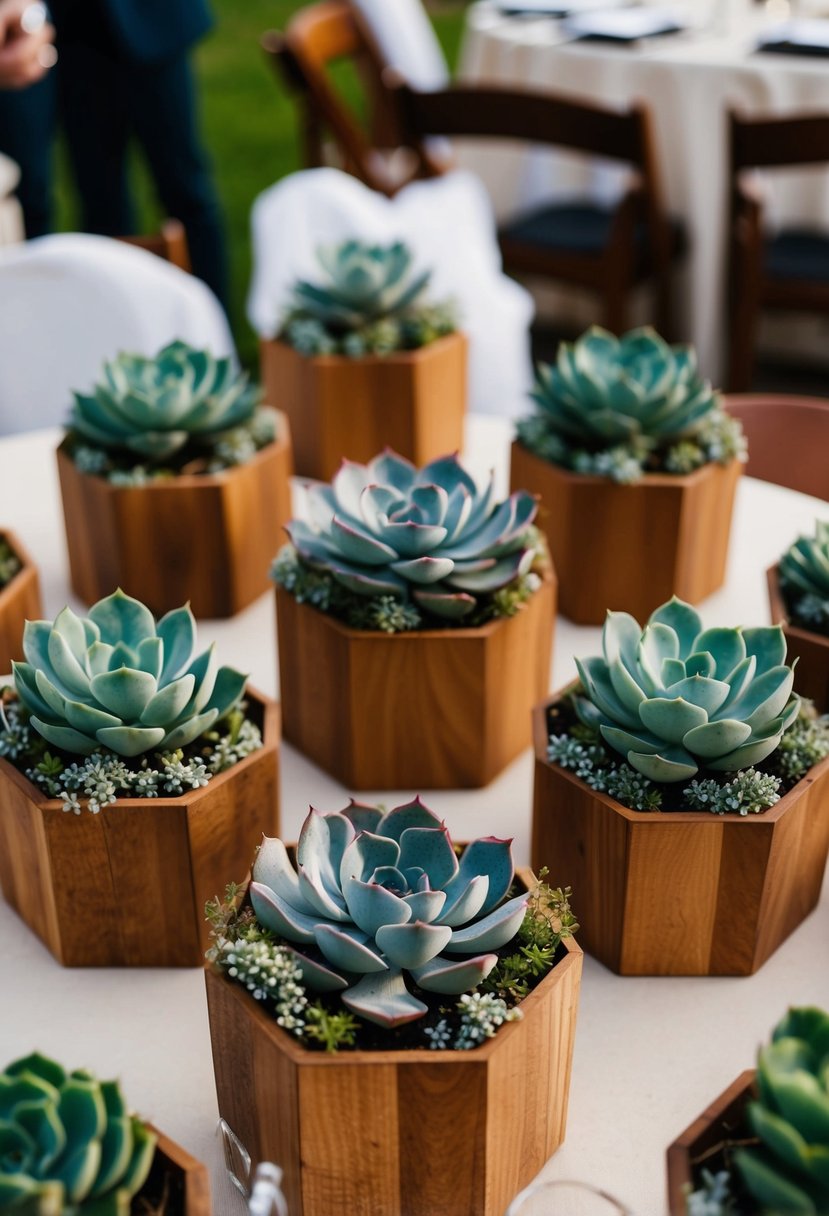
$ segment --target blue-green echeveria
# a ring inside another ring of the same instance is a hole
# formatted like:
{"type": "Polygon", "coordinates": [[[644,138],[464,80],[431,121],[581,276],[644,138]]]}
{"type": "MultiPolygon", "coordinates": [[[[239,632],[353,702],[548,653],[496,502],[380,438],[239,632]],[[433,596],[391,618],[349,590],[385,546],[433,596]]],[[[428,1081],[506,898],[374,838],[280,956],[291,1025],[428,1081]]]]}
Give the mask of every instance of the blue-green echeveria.
{"type": "Polygon", "coordinates": [[[27,621],[22,644],[26,661],[13,664],[17,693],[31,715],[31,724],[52,745],[71,753],[87,756],[103,747],[128,758],[153,750],[174,750],[188,745],[231,710],[243,693],[246,677],[230,667],[219,667],[213,646],[193,659],[196,625],[188,605],[172,611],[158,621],[142,603],[119,590],[90,607],[88,617],[79,617],[66,606],[53,621],[27,621]]]}
{"type": "Polygon", "coordinates": [[[755,1149],[737,1149],[734,1161],[750,1194],[757,1203],[757,1216],[825,1216],[829,1211],[829,1015],[820,1008],[792,1008],[774,1030],[771,1043],[759,1051],[757,1074],[759,1100],[748,1104],[749,1121],[761,1144],[755,1149]]]}
{"type": "Polygon", "coordinates": [[[286,528],[301,559],[313,568],[325,570],[356,595],[411,598],[422,608],[434,615],[458,620],[476,608],[477,596],[497,591],[528,571],[536,557],[531,527],[538,509],[535,498],[521,490],[496,503],[493,479],[481,491],[455,455],[434,460],[421,469],[388,450],[365,465],[345,460],[331,484],[311,484],[307,490],[307,520],[295,520],[286,528]]]}
{"type": "Polygon", "coordinates": [[[254,865],[250,896],[259,923],[294,945],[306,986],[321,991],[339,991],[345,1006],[362,1017],[389,1028],[422,1017],[429,1009],[406,987],[405,974],[424,991],[457,995],[477,987],[497,962],[495,951],[513,939],[525,917],[528,895],[506,898],[515,876],[509,841],[490,837],[473,841],[458,858],[443,822],[417,799],[387,812],[353,803],[339,813],[323,814],[311,809],[300,834],[294,867],[281,840],[265,838],[254,865]]]}
{"type": "Polygon", "coordinates": [[[215,358],[209,351],[197,350],[177,340],[152,357],[123,353],[103,367],[103,379],[90,394],[75,393],[68,424],[73,433],[99,448],[127,450],[151,461],[168,460],[192,439],[208,441],[251,419],[259,399],[259,389],[249,384],[247,374],[236,371],[230,358],[215,358]]]}
{"type": "Polygon", "coordinates": [[[576,662],[585,695],[575,699],[581,721],[598,728],[606,743],[625,756],[633,767],[655,782],[674,782],[691,779],[700,768],[733,773],[759,763],[774,751],[783,735],[799,713],[799,698],[792,694],[793,672],[785,663],[786,643],[781,627],[703,629],[699,614],[689,605],[675,597],[652,613],[644,631],[629,613],[609,612],[603,631],[603,656],[576,662]]]}
{"type": "Polygon", "coordinates": [[[36,1053],[10,1064],[0,1075],[0,1210],[10,1216],[130,1216],[132,1198],[143,1186],[153,1162],[157,1137],[129,1112],[117,1082],[101,1082],[82,1069],[68,1074],[57,1062],[36,1053]]]}
{"type": "Polygon", "coordinates": [[[293,289],[293,307],[303,314],[313,317],[328,328],[344,330],[357,328],[369,322],[398,316],[417,302],[428,284],[430,271],[412,276],[413,257],[407,246],[399,242],[387,246],[373,245],[351,239],[337,246],[319,248],[316,254],[328,280],[317,284],[300,280],[293,289]]]}
{"type": "Polygon", "coordinates": [[[778,568],[780,584],[792,611],[799,620],[824,626],[829,619],[829,522],[816,521],[814,537],[801,536],[786,552],[780,560],[778,568]]]}

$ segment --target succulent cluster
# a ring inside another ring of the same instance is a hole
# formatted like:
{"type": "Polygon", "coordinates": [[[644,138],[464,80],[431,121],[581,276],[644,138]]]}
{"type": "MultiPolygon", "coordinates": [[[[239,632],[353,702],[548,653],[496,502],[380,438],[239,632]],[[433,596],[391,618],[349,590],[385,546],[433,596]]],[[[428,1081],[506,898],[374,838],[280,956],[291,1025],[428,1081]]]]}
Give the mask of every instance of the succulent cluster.
{"type": "Polygon", "coordinates": [[[0,1209],[19,1216],[129,1216],[132,1198],[144,1185],[155,1154],[156,1138],[128,1109],[117,1082],[101,1082],[84,1070],[67,1073],[57,1062],[36,1053],[10,1064],[0,1076],[0,1209]]]}
{"type": "Polygon", "coordinates": [[[119,481],[131,477],[135,466],[143,470],[143,479],[178,471],[185,462],[189,471],[211,471],[243,462],[275,438],[272,412],[258,408],[259,392],[244,373],[237,372],[230,357],[217,359],[207,351],[193,349],[183,342],[175,340],[153,358],[123,353],[103,367],[103,378],[90,395],[76,392],[68,421],[72,453],[82,471],[119,481]]]}
{"type": "Polygon", "coordinates": [[[249,897],[260,924],[294,946],[306,987],[322,992],[339,992],[348,1010],[381,1026],[392,1027],[419,1019],[429,1008],[408,990],[405,975],[424,992],[459,995],[477,987],[499,960],[494,952],[515,937],[527,909],[528,895],[506,898],[515,876],[509,841],[483,837],[467,846],[459,860],[442,820],[417,800],[386,812],[352,803],[340,813],[324,814],[311,810],[300,833],[294,867],[281,840],[265,838],[254,865],[249,897]]]}
{"type": "Polygon", "coordinates": [[[387,246],[371,245],[355,240],[348,240],[338,246],[320,248],[316,253],[327,280],[319,284],[301,280],[294,286],[292,304],[280,336],[301,353],[309,356],[331,354],[359,357],[368,354],[386,355],[402,349],[414,349],[454,331],[456,324],[453,307],[446,304],[431,305],[421,302],[431,272],[412,273],[413,255],[400,241],[387,246]]]}
{"type": "Polygon", "coordinates": [[[786,552],[780,560],[778,570],[781,590],[793,619],[807,628],[819,632],[829,632],[829,523],[816,521],[814,537],[801,536],[786,552]]]}
{"type": "Polygon", "coordinates": [[[786,644],[781,627],[703,629],[698,613],[689,605],[675,598],[653,612],[644,630],[629,614],[609,612],[603,631],[603,656],[576,662],[585,695],[576,699],[576,712],[585,724],[598,730],[603,740],[647,779],[669,784],[693,778],[700,768],[732,774],[760,763],[777,748],[784,733],[799,715],[799,698],[792,693],[793,671],[785,664],[786,644]]]}
{"type": "Polygon", "coordinates": [[[496,502],[492,477],[482,492],[455,455],[435,460],[420,470],[389,450],[366,465],[345,461],[331,484],[313,484],[307,488],[307,519],[292,521],[287,528],[300,561],[311,571],[328,575],[355,598],[390,597],[450,623],[471,616],[483,598],[491,596],[528,575],[536,559],[538,542],[532,525],[537,511],[537,501],[523,490],[501,502],[496,502]]]}
{"type": "Polygon", "coordinates": [[[650,328],[636,329],[619,338],[600,328],[592,327],[575,343],[561,343],[555,366],[540,364],[532,397],[540,411],[518,425],[520,440],[541,457],[583,473],[605,475],[622,482],[636,481],[647,468],[686,474],[713,459],[725,463],[745,453],[740,424],[724,414],[710,385],[699,376],[692,347],[670,345],[650,328]]]}
{"type": "Polygon", "coordinates": [[[246,677],[229,667],[219,668],[214,646],[193,659],[196,623],[188,606],[169,612],[158,622],[143,604],[119,590],[94,605],[84,619],[65,607],[54,621],[27,621],[22,642],[26,661],[13,664],[16,689],[37,732],[53,746],[84,757],[104,748],[124,757],[134,757],[152,750],[172,751],[191,743],[231,710],[242,695],[246,677]]]}
{"type": "Polygon", "coordinates": [[[0,534],[0,588],[5,587],[19,571],[21,567],[20,561],[5,538],[0,534]]]}

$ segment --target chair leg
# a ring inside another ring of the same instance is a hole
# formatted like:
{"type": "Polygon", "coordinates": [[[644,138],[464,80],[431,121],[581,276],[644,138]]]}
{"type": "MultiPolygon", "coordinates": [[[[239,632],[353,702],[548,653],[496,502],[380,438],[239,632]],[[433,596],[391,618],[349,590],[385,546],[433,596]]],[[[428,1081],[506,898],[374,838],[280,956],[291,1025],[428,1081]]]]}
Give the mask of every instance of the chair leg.
{"type": "Polygon", "coordinates": [[[734,286],[735,292],[730,321],[728,370],[727,375],[727,391],[733,393],[750,391],[754,374],[759,307],[759,298],[752,288],[753,284],[736,282],[734,286]]]}
{"type": "Polygon", "coordinates": [[[617,283],[609,282],[605,285],[603,299],[603,323],[605,328],[615,335],[622,335],[627,329],[627,287],[617,283]]]}

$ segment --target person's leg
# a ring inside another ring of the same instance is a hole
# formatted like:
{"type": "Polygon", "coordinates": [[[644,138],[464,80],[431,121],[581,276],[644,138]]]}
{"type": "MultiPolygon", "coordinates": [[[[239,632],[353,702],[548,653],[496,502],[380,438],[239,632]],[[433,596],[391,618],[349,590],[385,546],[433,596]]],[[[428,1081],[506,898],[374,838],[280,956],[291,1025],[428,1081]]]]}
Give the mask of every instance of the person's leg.
{"type": "Polygon", "coordinates": [[[200,136],[194,82],[186,55],[181,55],[161,64],[124,66],[127,73],[131,125],[141,144],[148,161],[162,205],[169,215],[180,220],[185,227],[193,272],[208,284],[223,304],[227,306],[227,267],[223,219],[209,161],[200,136]]]}
{"type": "Polygon", "coordinates": [[[56,121],[56,91],[54,74],[50,73],[40,82],[23,90],[0,90],[0,151],[13,159],[20,167],[21,177],[17,194],[23,210],[26,237],[37,237],[49,232],[52,226],[52,171],[53,149],[56,121]]]}

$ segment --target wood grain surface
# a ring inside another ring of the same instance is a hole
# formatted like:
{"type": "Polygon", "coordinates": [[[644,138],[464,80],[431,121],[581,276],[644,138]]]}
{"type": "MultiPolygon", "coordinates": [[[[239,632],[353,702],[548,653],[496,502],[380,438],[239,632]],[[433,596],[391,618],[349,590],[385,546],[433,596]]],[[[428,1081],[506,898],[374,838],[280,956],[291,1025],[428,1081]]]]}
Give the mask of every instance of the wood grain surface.
{"type": "Polygon", "coordinates": [[[534,710],[535,770],[531,858],[534,869],[548,864],[571,885],[581,928],[579,938],[584,950],[621,975],[752,975],[817,905],[829,851],[829,759],[822,761],[774,806],[760,815],[715,815],[704,812],[637,812],[590,788],[570,772],[547,760],[547,709],[562,695],[534,710]]]}
{"type": "Polygon", "coordinates": [[[741,1126],[746,1105],[754,1093],[755,1070],[746,1070],[668,1147],[667,1155],[668,1195],[670,1216],[687,1216],[686,1191],[693,1183],[693,1164],[705,1159],[709,1151],[726,1139],[733,1138],[741,1126]]]}
{"type": "Polygon", "coordinates": [[[0,535],[20,561],[21,568],[0,592],[0,675],[10,673],[12,661],[23,659],[22,644],[23,628],[26,620],[34,620],[42,618],[42,606],[37,568],[30,557],[13,532],[2,528],[0,535]]]}
{"type": "Polygon", "coordinates": [[[215,619],[235,615],[269,588],[269,565],[286,538],[283,527],[291,519],[290,478],[292,471],[291,440],[286,418],[280,414],[277,441],[257,453],[249,462],[213,475],[184,475],[138,487],[113,486],[104,478],[81,473],[62,444],[57,453],[72,589],[88,605],[111,593],[118,587],[144,601],[157,616],[188,601],[196,616],[215,619]]]}
{"type": "Polygon", "coordinates": [[[198,790],[154,799],[119,799],[96,815],[84,810],[79,815],[63,812],[60,800],[48,799],[7,761],[0,759],[0,885],[5,899],[65,966],[201,966],[209,940],[203,906],[234,878],[243,879],[261,834],[278,835],[278,762],[279,716],[277,704],[248,688],[247,698],[262,712],[263,747],[198,790]]]}
{"type": "Polygon", "coordinates": [[[145,1190],[150,1197],[155,1193],[157,1187],[167,1185],[169,1198],[164,1216],[212,1216],[208,1168],[149,1123],[148,1128],[157,1135],[158,1139],[155,1156],[148,1180],[136,1199],[140,1199],[145,1190]]]}
{"type": "Polygon", "coordinates": [[[767,579],[772,624],[782,623],[787,645],[787,662],[791,665],[797,660],[795,668],[794,689],[800,695],[813,701],[819,712],[823,713],[829,710],[829,637],[790,623],[780,587],[777,565],[768,568],[767,579]]]}
{"type": "Polygon", "coordinates": [[[373,789],[480,787],[487,784],[531,742],[530,708],[547,690],[555,614],[555,581],[551,574],[515,615],[472,629],[423,630],[396,634],[351,629],[276,587],[280,682],[284,737],[352,790],[373,789]]]}
{"type": "Polygon", "coordinates": [[[253,1161],[276,1160],[284,1169],[283,1187],[292,1216],[328,1216],[340,1212],[363,1216],[501,1216],[513,1196],[529,1182],[564,1139],[582,955],[576,941],[568,939],[564,958],[521,1005],[525,1017],[502,1027],[494,1039],[471,1051],[355,1051],[332,1056],[308,1051],[282,1029],[242,987],[209,968],[205,975],[219,1110],[251,1154],[253,1161]]]}
{"type": "Polygon", "coordinates": [[[559,611],[577,624],[603,624],[608,609],[629,612],[643,625],[653,610],[675,594],[690,603],[697,603],[723,585],[734,496],[742,465],[736,459],[726,466],[711,463],[688,475],[647,474],[633,485],[621,485],[606,478],[572,473],[538,457],[516,440],[511,449],[511,487],[529,490],[542,498],[537,522],[547,538],[559,581],[559,611]]]}
{"type": "Polygon", "coordinates": [[[260,345],[260,370],[266,396],[289,415],[297,474],[329,482],[345,457],[365,464],[387,446],[418,465],[463,448],[463,427],[467,393],[467,338],[457,332],[413,351],[354,359],[342,356],[305,357],[283,342],[263,340],[260,345]]]}

